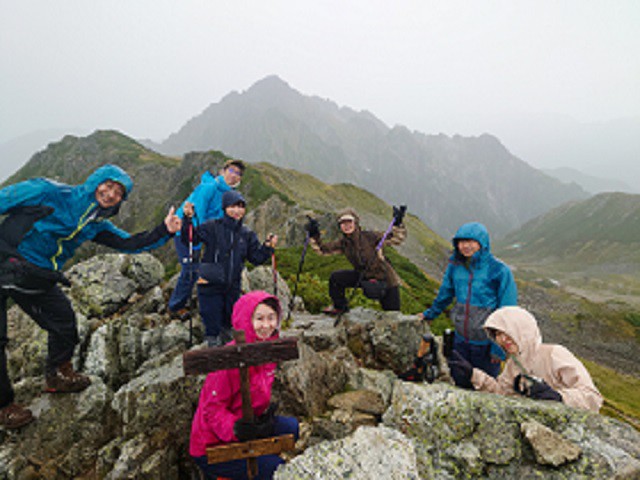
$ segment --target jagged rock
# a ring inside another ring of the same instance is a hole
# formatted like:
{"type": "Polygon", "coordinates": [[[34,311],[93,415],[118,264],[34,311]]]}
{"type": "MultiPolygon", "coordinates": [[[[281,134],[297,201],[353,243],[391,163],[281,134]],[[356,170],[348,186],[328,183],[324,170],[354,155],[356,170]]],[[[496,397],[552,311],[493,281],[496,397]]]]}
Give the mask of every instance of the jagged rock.
{"type": "Polygon", "coordinates": [[[200,381],[199,377],[184,377],[182,362],[182,355],[177,355],[171,363],[146,372],[120,388],[115,394],[112,403],[112,408],[119,413],[123,426],[123,432],[125,436],[129,437],[138,432],[148,432],[158,428],[162,428],[181,433],[189,430],[192,417],[199,393],[200,381]]]}
{"type": "Polygon", "coordinates": [[[23,470],[28,466],[40,475],[32,478],[41,478],[64,479],[77,477],[92,467],[98,449],[108,437],[110,428],[116,421],[115,413],[110,408],[112,394],[99,378],[93,377],[91,386],[80,394],[72,395],[46,395],[36,398],[29,406],[38,420],[18,432],[10,432],[15,442],[4,441],[2,446],[3,453],[12,459],[0,469],[9,478],[22,478],[18,472],[23,470]],[[9,474],[13,471],[16,475],[9,474]]]}
{"type": "Polygon", "coordinates": [[[354,375],[349,378],[349,386],[356,390],[364,389],[376,392],[380,395],[384,404],[384,411],[388,407],[393,391],[393,386],[398,377],[389,370],[381,370],[383,371],[361,368],[356,371],[354,375]]]}
{"type": "Polygon", "coordinates": [[[577,459],[581,453],[581,449],[571,442],[565,439],[560,435],[552,430],[536,421],[529,421],[521,424],[521,431],[532,446],[537,462],[543,465],[550,465],[557,467],[565,463],[573,461],[577,459]]]}
{"type": "Polygon", "coordinates": [[[386,409],[382,396],[377,392],[366,390],[357,390],[336,394],[328,400],[328,406],[335,409],[345,410],[349,412],[360,412],[372,415],[382,415],[386,409]]]}
{"type": "Polygon", "coordinates": [[[343,390],[347,382],[348,377],[347,368],[355,368],[350,352],[343,347],[330,352],[316,352],[306,344],[299,342],[299,359],[283,362],[276,376],[275,387],[276,395],[286,411],[302,416],[316,416],[325,410],[327,400],[330,396],[343,390]]]}
{"type": "Polygon", "coordinates": [[[389,479],[418,479],[416,456],[411,440],[396,430],[384,427],[368,427],[364,426],[357,429],[352,436],[333,442],[323,442],[308,449],[304,454],[297,457],[277,470],[274,478],[278,480],[329,479],[347,478],[362,479],[384,478],[389,479]]]}
{"type": "Polygon", "coordinates": [[[276,294],[281,303],[283,320],[287,317],[289,310],[289,305],[291,298],[291,293],[287,284],[277,271],[276,278],[277,292],[275,291],[273,273],[271,266],[259,266],[250,271],[245,270],[243,273],[243,285],[242,287],[244,291],[258,290],[262,290],[272,294],[276,294]]]}
{"type": "Polygon", "coordinates": [[[342,345],[346,345],[346,334],[344,328],[334,328],[334,319],[323,315],[297,314],[293,318],[292,325],[283,334],[286,336],[294,336],[299,337],[300,341],[312,347],[315,352],[334,349],[338,346],[342,345]]]}
{"type": "Polygon", "coordinates": [[[424,322],[413,316],[404,315],[398,312],[382,312],[361,308],[355,308],[343,317],[343,323],[346,333],[348,346],[355,356],[361,360],[366,367],[381,369],[390,369],[397,373],[404,371],[411,365],[415,357],[421,335],[428,329],[424,322]]]}
{"type": "Polygon", "coordinates": [[[391,406],[382,417],[384,425],[401,431],[414,441],[419,473],[422,478],[447,478],[484,475],[488,478],[512,478],[538,475],[553,478],[608,478],[622,471],[634,471],[640,476],[640,434],[627,425],[590,412],[573,409],[557,402],[546,402],[467,391],[444,384],[417,384],[396,381],[391,406]],[[539,465],[520,431],[520,424],[534,420],[547,426],[581,448],[583,453],[577,460],[552,471],[548,467],[539,465]]]}

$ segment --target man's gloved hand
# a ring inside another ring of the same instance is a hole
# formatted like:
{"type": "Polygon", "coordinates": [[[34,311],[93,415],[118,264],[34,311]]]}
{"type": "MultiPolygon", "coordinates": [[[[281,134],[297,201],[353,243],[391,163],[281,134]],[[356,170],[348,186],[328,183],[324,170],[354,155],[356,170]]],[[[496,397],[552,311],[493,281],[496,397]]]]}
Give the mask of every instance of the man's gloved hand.
{"type": "Polygon", "coordinates": [[[264,414],[251,421],[245,421],[244,419],[240,419],[235,422],[233,430],[236,437],[240,441],[246,441],[255,439],[271,437],[274,433],[275,421],[274,416],[275,408],[270,412],[271,405],[264,414]]]}
{"type": "Polygon", "coordinates": [[[393,215],[394,221],[393,226],[397,226],[401,225],[406,212],[407,206],[405,205],[398,206],[400,207],[393,206],[393,215]]]}
{"type": "Polygon", "coordinates": [[[320,237],[320,235],[319,224],[317,220],[309,216],[307,216],[308,220],[307,224],[305,225],[305,229],[308,233],[310,238],[316,238],[320,237]]]}
{"type": "Polygon", "coordinates": [[[456,376],[461,379],[467,379],[470,383],[473,369],[473,366],[465,358],[461,356],[459,352],[453,349],[448,364],[452,374],[456,376]]]}
{"type": "Polygon", "coordinates": [[[562,396],[555,390],[551,387],[543,380],[520,374],[514,379],[514,390],[519,393],[533,399],[544,400],[563,401],[562,396]]]}

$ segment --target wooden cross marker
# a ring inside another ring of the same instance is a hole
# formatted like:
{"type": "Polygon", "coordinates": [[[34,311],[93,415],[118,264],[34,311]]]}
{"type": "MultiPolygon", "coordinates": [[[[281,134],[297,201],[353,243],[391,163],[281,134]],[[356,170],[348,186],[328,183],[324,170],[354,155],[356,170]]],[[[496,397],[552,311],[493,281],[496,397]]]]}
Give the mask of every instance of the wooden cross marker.
{"type": "MultiPolygon", "coordinates": [[[[249,367],[279,361],[289,360],[298,358],[297,338],[290,337],[266,342],[246,343],[244,331],[233,330],[234,339],[236,344],[190,351],[183,353],[183,366],[185,374],[204,374],[220,370],[238,368],[240,372],[243,419],[247,421],[254,421],[254,415],[251,400],[249,377],[249,367]]],[[[250,480],[258,475],[256,458],[262,455],[276,454],[293,449],[295,441],[292,434],[280,436],[208,447],[207,452],[208,464],[217,463],[241,459],[247,459],[248,476],[250,480]]]]}

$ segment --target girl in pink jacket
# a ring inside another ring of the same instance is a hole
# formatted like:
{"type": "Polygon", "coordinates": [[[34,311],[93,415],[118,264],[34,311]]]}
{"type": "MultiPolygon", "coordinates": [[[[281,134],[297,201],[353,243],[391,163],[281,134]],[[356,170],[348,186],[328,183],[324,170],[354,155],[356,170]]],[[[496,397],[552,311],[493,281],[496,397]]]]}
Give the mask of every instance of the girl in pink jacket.
{"type": "Polygon", "coordinates": [[[535,399],[560,401],[572,407],[598,412],[602,405],[603,399],[583,364],[568,350],[563,346],[543,343],[540,331],[535,318],[526,310],[520,307],[511,306],[498,309],[489,316],[484,326],[488,334],[508,355],[503,371],[496,379],[479,369],[471,367],[464,359],[456,357],[455,352],[449,366],[468,376],[475,389],[507,395],[521,394],[535,399]]]}
{"type": "MultiPolygon", "coordinates": [[[[242,403],[240,391],[240,375],[237,369],[216,371],[207,375],[201,392],[198,406],[193,420],[190,441],[190,453],[207,478],[223,477],[237,479],[247,479],[247,468],[245,459],[215,464],[207,464],[206,447],[209,446],[291,433],[298,439],[298,421],[292,417],[274,416],[274,407],[270,407],[271,393],[276,367],[275,362],[249,367],[249,374],[252,404],[256,421],[249,423],[242,421],[242,403]]],[[[276,297],[263,291],[253,291],[242,296],[234,306],[232,316],[232,327],[237,330],[244,330],[247,343],[278,339],[281,311],[280,303],[276,297]]],[[[284,462],[278,455],[266,455],[258,458],[258,479],[270,479],[278,466],[284,462]]]]}

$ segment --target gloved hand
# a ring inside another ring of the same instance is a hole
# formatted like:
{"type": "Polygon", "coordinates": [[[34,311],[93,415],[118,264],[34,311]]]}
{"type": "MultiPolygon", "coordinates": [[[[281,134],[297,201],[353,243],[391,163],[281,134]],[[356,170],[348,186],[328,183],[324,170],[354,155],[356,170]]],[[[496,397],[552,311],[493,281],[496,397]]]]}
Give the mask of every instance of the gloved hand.
{"type": "Polygon", "coordinates": [[[308,233],[310,238],[316,238],[320,237],[320,235],[319,224],[317,220],[309,216],[307,216],[308,220],[307,224],[305,225],[305,229],[308,233]]]}
{"type": "Polygon", "coordinates": [[[514,390],[519,393],[533,399],[544,400],[563,401],[562,396],[558,392],[548,385],[545,381],[528,376],[524,376],[519,373],[514,380],[514,390]]]}
{"type": "Polygon", "coordinates": [[[274,415],[275,409],[271,410],[271,404],[264,414],[251,421],[246,421],[242,418],[236,421],[233,428],[234,434],[239,441],[246,441],[255,439],[271,437],[274,433],[275,423],[274,415]]]}
{"type": "Polygon", "coordinates": [[[393,226],[398,226],[403,223],[403,219],[405,215],[407,207],[406,205],[402,205],[398,207],[394,206],[393,207],[393,215],[394,221],[393,226]]]}
{"type": "Polygon", "coordinates": [[[465,358],[461,356],[459,352],[454,349],[448,362],[449,367],[451,371],[452,376],[456,375],[455,376],[461,379],[464,379],[470,382],[473,370],[473,366],[465,358]]]}

